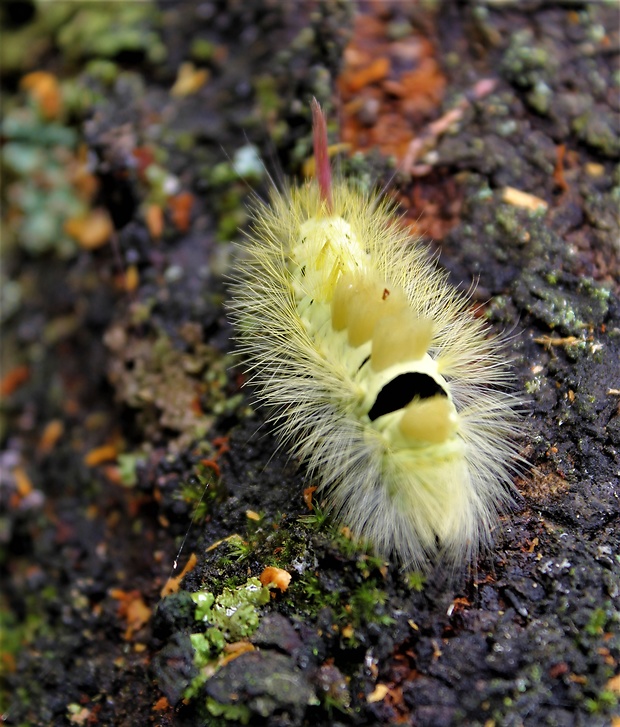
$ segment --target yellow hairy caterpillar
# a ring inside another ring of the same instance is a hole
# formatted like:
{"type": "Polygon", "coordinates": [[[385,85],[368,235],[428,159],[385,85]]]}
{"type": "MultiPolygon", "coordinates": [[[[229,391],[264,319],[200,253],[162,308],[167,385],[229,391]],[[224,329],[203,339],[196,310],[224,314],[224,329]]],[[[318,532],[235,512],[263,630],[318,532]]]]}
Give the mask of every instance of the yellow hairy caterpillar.
{"type": "Polygon", "coordinates": [[[453,564],[470,561],[482,546],[487,546],[500,512],[511,502],[511,462],[516,456],[514,436],[520,428],[512,394],[503,391],[510,378],[498,341],[487,336],[487,326],[471,311],[468,299],[449,285],[445,274],[408,235],[394,215],[394,204],[362,193],[342,179],[332,180],[324,116],[317,102],[313,102],[315,179],[306,185],[272,193],[269,205],[260,203],[254,208],[253,225],[232,286],[231,316],[260,401],[270,407],[277,432],[293,455],[305,460],[323,499],[356,538],[370,541],[379,554],[395,553],[405,567],[425,568],[440,558],[453,564]]]}

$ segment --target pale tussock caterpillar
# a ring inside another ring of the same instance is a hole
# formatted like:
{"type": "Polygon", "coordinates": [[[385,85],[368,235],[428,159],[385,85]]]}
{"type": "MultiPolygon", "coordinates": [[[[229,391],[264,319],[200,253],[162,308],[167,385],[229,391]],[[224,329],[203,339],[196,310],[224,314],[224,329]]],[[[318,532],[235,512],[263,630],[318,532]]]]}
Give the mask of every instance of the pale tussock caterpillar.
{"type": "Polygon", "coordinates": [[[405,567],[425,568],[439,559],[451,564],[471,561],[482,547],[488,546],[500,513],[511,503],[512,471],[518,453],[515,438],[521,429],[517,397],[508,392],[511,376],[499,339],[489,336],[488,326],[472,311],[469,299],[450,285],[445,274],[400,224],[393,204],[373,195],[365,195],[345,180],[333,177],[328,156],[326,121],[316,100],[313,109],[316,173],[313,182],[279,191],[273,189],[269,204],[258,203],[253,210],[253,224],[233,281],[230,311],[259,401],[269,407],[280,441],[295,456],[305,460],[318,486],[318,494],[357,538],[369,540],[379,554],[395,553],[405,567]]]}

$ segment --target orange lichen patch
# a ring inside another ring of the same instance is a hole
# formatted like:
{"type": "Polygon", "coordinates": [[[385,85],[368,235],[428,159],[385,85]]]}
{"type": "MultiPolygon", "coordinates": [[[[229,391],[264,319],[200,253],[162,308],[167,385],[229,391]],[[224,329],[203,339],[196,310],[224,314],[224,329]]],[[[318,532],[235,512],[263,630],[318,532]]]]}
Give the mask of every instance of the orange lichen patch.
{"type": "Polygon", "coordinates": [[[194,202],[194,198],[192,194],[188,192],[182,192],[168,199],[168,204],[175,227],[181,232],[186,232],[189,228],[191,212],[194,202]]]}
{"type": "Polygon", "coordinates": [[[151,166],[155,161],[155,157],[153,151],[148,147],[137,147],[132,150],[132,155],[136,163],[137,172],[140,179],[144,181],[145,177],[145,173],[149,166],[151,166]]]}
{"type": "Polygon", "coordinates": [[[118,454],[118,450],[115,444],[108,444],[92,449],[85,455],[84,460],[85,466],[94,467],[106,462],[117,459],[118,454]]]}
{"type": "Polygon", "coordinates": [[[127,625],[123,638],[127,641],[150,620],[152,613],[151,609],[146,605],[141,594],[138,590],[126,591],[119,589],[111,589],[110,596],[119,602],[118,615],[126,621],[127,625]]]}
{"type": "Polygon", "coordinates": [[[220,478],[220,468],[216,461],[212,459],[201,459],[200,462],[203,466],[211,469],[214,473],[216,477],[220,478]]]}
{"type": "Polygon", "coordinates": [[[353,71],[350,69],[344,73],[341,81],[348,89],[352,94],[358,92],[363,88],[387,77],[391,68],[391,64],[389,58],[385,57],[379,57],[364,66],[353,71]]]}
{"type": "Polygon", "coordinates": [[[585,675],[571,674],[568,677],[571,682],[578,684],[584,685],[588,683],[588,679],[585,675]]]}
{"type": "Polygon", "coordinates": [[[246,518],[255,522],[259,522],[261,519],[261,515],[258,513],[252,510],[246,510],[246,518]]]}
{"type": "Polygon", "coordinates": [[[527,548],[525,552],[533,553],[538,546],[539,544],[539,539],[538,537],[534,537],[527,548]]]}
{"type": "Polygon", "coordinates": [[[303,498],[306,505],[311,512],[314,508],[312,500],[314,492],[317,490],[316,486],[312,486],[304,489],[303,494],[303,498]]]}
{"type": "Polygon", "coordinates": [[[191,400],[190,405],[191,411],[198,417],[204,415],[204,411],[201,404],[201,398],[198,394],[191,400]]]}
{"type": "Polygon", "coordinates": [[[226,453],[230,450],[228,437],[222,436],[224,437],[218,437],[214,439],[212,443],[217,448],[217,452],[216,457],[220,456],[225,453],[226,453]]]}
{"type": "Polygon", "coordinates": [[[90,722],[94,711],[86,707],[83,707],[76,712],[72,712],[68,717],[68,721],[79,726],[84,725],[90,722]]]}
{"type": "Polygon", "coordinates": [[[157,240],[162,236],[164,228],[164,215],[162,207],[156,204],[151,204],[147,206],[145,213],[145,218],[146,224],[152,239],[157,240]]]}
{"type": "Polygon", "coordinates": [[[134,292],[138,287],[140,279],[138,269],[136,265],[129,265],[126,270],[124,276],[124,290],[129,293],[134,292]]]}
{"type": "Polygon", "coordinates": [[[181,97],[195,93],[209,80],[209,71],[206,69],[196,69],[193,63],[189,62],[183,62],[179,68],[177,78],[170,92],[172,96],[181,97]]]}
{"type": "Polygon", "coordinates": [[[266,567],[260,575],[259,579],[262,585],[267,587],[272,586],[279,589],[281,591],[286,591],[289,585],[292,576],[285,570],[275,567],[266,567]]]}
{"type": "Polygon", "coordinates": [[[565,675],[570,672],[570,668],[566,662],[561,662],[552,666],[549,670],[549,674],[551,678],[555,679],[565,675]]]}
{"type": "Polygon", "coordinates": [[[13,673],[17,670],[15,656],[8,652],[0,652],[0,663],[3,669],[7,673],[13,673]]]}
{"type": "Polygon", "coordinates": [[[403,101],[401,105],[404,110],[413,117],[432,114],[438,107],[443,97],[446,86],[446,79],[434,57],[425,57],[419,64],[418,68],[403,74],[396,88],[392,87],[391,92],[401,97],[403,101]]]}
{"type": "Polygon", "coordinates": [[[236,533],[216,541],[207,547],[205,552],[210,552],[212,551],[221,545],[228,542],[238,540],[243,542],[240,536],[236,533]]]}
{"type": "Polygon", "coordinates": [[[606,685],[606,689],[617,695],[620,695],[620,674],[619,674],[609,679],[606,685]]]}
{"type": "Polygon", "coordinates": [[[17,389],[23,385],[30,378],[30,371],[28,367],[23,365],[14,368],[6,374],[0,381],[0,395],[4,397],[12,394],[17,389]]]}
{"type": "Polygon", "coordinates": [[[557,186],[563,191],[567,191],[569,187],[564,175],[564,164],[566,153],[566,148],[565,144],[561,144],[556,147],[556,163],[553,175],[554,180],[557,186]]]}
{"type": "Polygon", "coordinates": [[[189,557],[187,562],[179,575],[168,579],[168,580],[162,589],[160,594],[162,598],[167,596],[180,590],[180,584],[185,575],[193,570],[197,563],[197,557],[195,553],[192,553],[189,557]]]}
{"type": "Polygon", "coordinates": [[[86,144],[81,144],[78,150],[76,158],[71,163],[69,167],[71,181],[73,186],[81,199],[90,202],[94,197],[99,188],[99,184],[98,180],[89,168],[88,147],[86,144]]]}
{"type": "Polygon", "coordinates": [[[65,222],[64,229],[66,233],[76,240],[81,247],[87,250],[91,250],[99,248],[107,242],[111,236],[114,230],[113,224],[107,211],[102,208],[94,208],[85,217],[70,218],[65,222]]]}
{"type": "Polygon", "coordinates": [[[385,155],[396,156],[398,167],[415,177],[425,176],[425,199],[415,200],[403,194],[401,200],[413,227],[413,236],[426,235],[439,241],[460,220],[461,194],[453,179],[444,175],[428,179],[433,170],[432,152],[436,147],[441,136],[461,122],[472,99],[478,99],[491,92],[496,82],[483,78],[452,108],[440,116],[440,110],[448,82],[439,62],[437,49],[433,41],[432,14],[428,18],[428,28],[409,27],[396,41],[390,37],[390,22],[401,17],[399,3],[388,0],[384,3],[368,3],[356,17],[353,35],[344,55],[345,63],[338,84],[343,104],[341,111],[341,140],[353,151],[366,151],[377,147],[385,155]]]}
{"type": "Polygon", "coordinates": [[[35,71],[24,76],[20,82],[20,86],[24,89],[29,92],[39,105],[42,115],[49,120],[58,118],[62,110],[62,99],[58,79],[53,74],[43,71],[35,71]]]}
{"type": "MultiPolygon", "coordinates": [[[[603,657],[603,661],[608,665],[614,667],[616,666],[616,661],[607,647],[600,647],[596,650],[598,654],[603,657]]],[[[614,638],[614,634],[610,632],[606,632],[603,637],[610,639],[614,638]]],[[[620,691],[620,673],[618,676],[618,682],[615,687],[620,691]]]]}
{"type": "Polygon", "coordinates": [[[34,488],[31,481],[24,468],[18,465],[13,471],[13,475],[17,491],[20,498],[23,498],[30,494],[34,488]]]}
{"type": "Polygon", "coordinates": [[[121,472],[119,467],[115,465],[105,465],[102,469],[102,471],[107,480],[112,484],[122,486],[123,484],[123,479],[121,475],[121,472]]]}
{"type": "Polygon", "coordinates": [[[344,115],[342,129],[342,138],[356,149],[365,150],[377,145],[384,154],[394,154],[400,159],[406,154],[408,144],[428,120],[435,115],[445,93],[446,79],[437,61],[435,45],[419,30],[413,29],[399,40],[391,40],[388,31],[388,21],[383,12],[376,8],[377,16],[360,13],[356,18],[352,39],[344,54],[345,64],[337,84],[344,102],[344,115]]]}
{"type": "Polygon", "coordinates": [[[165,696],[163,696],[153,705],[152,710],[158,712],[165,711],[171,708],[170,704],[165,696]]]}
{"type": "Polygon", "coordinates": [[[51,452],[64,433],[64,425],[61,419],[54,419],[46,424],[38,444],[37,446],[37,450],[40,455],[46,455],[51,452]]]}

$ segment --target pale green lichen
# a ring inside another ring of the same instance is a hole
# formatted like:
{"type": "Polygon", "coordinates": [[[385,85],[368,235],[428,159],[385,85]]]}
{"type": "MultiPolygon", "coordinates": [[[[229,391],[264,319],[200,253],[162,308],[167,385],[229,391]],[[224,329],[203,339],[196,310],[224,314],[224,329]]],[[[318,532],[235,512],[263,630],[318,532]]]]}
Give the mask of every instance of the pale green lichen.
{"type": "MultiPolygon", "coordinates": [[[[203,439],[212,425],[215,416],[239,405],[242,396],[228,396],[225,388],[230,360],[214,348],[202,342],[202,330],[197,339],[187,343],[187,350],[180,350],[163,330],[154,331],[149,335],[142,330],[134,330],[135,320],[120,322],[110,327],[103,338],[111,353],[108,375],[116,391],[117,399],[138,411],[140,422],[148,439],[154,441],[163,430],[171,430],[180,436],[168,445],[179,450],[196,440],[203,439]]],[[[138,319],[150,308],[146,305],[137,307],[138,319]]]]}
{"type": "Polygon", "coordinates": [[[556,329],[565,335],[579,337],[587,327],[600,325],[605,319],[609,308],[611,291],[590,278],[583,278],[576,283],[573,289],[568,289],[566,285],[550,287],[549,281],[531,273],[525,273],[522,277],[523,283],[529,290],[531,298],[525,304],[529,312],[542,321],[552,330],[556,329]]]}
{"type": "Polygon", "coordinates": [[[227,643],[232,643],[250,637],[258,627],[260,619],[259,609],[270,601],[270,592],[256,577],[248,579],[246,583],[234,589],[225,588],[217,598],[211,591],[198,591],[190,595],[196,605],[195,616],[196,621],[207,626],[205,632],[191,634],[190,639],[194,652],[194,663],[200,673],[192,681],[184,694],[188,699],[197,695],[203,685],[218,669],[217,661],[227,643]]]}
{"type": "Polygon", "coordinates": [[[44,120],[34,107],[13,108],[7,113],[0,129],[5,141],[2,150],[2,165],[5,176],[6,194],[11,215],[5,229],[8,239],[5,244],[13,242],[33,255],[54,251],[61,257],[69,257],[77,251],[76,243],[64,232],[64,224],[68,219],[83,216],[89,208],[88,202],[79,193],[72,179],[78,164],[76,154],[77,136],[75,131],[59,123],[44,120]]]}
{"type": "Polygon", "coordinates": [[[142,53],[150,62],[157,63],[165,59],[167,51],[159,36],[158,29],[160,12],[155,3],[148,0],[137,3],[122,3],[118,2],[98,3],[91,0],[73,0],[69,2],[52,2],[48,0],[36,0],[34,4],[35,15],[32,21],[23,27],[3,34],[3,41],[0,45],[0,64],[5,72],[33,67],[41,56],[55,43],[66,57],[75,60],[93,56],[112,58],[124,52],[142,53]]]}
{"type": "Polygon", "coordinates": [[[501,71],[508,80],[521,88],[532,88],[538,81],[552,77],[557,68],[557,61],[547,49],[538,44],[531,30],[523,29],[513,34],[510,39],[510,43],[501,63],[501,71]]]}
{"type": "Polygon", "coordinates": [[[225,588],[222,593],[216,598],[209,591],[202,591],[192,594],[192,598],[197,605],[195,616],[197,620],[207,624],[213,629],[219,630],[226,641],[233,641],[250,636],[258,626],[259,620],[257,608],[269,602],[270,596],[269,589],[263,586],[257,578],[250,578],[245,584],[235,589],[225,588]]]}

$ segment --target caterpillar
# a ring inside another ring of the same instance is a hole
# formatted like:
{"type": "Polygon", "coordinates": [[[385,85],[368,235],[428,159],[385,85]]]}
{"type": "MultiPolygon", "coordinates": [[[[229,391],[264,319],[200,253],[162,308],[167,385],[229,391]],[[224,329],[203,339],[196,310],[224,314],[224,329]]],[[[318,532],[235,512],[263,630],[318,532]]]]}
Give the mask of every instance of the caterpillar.
{"type": "Polygon", "coordinates": [[[499,338],[490,336],[487,324],[473,312],[469,298],[448,284],[447,276],[402,226],[393,204],[382,195],[366,194],[332,172],[327,143],[327,124],[317,100],[312,102],[315,173],[312,182],[272,191],[269,202],[254,204],[251,228],[233,274],[229,310],[258,400],[268,407],[281,445],[307,464],[309,474],[317,483],[317,494],[358,540],[369,541],[380,556],[395,555],[403,567],[423,570],[440,561],[454,565],[474,560],[480,549],[488,547],[500,515],[513,501],[511,473],[517,454],[516,437],[520,429],[517,398],[510,390],[511,375],[499,338]]]}

